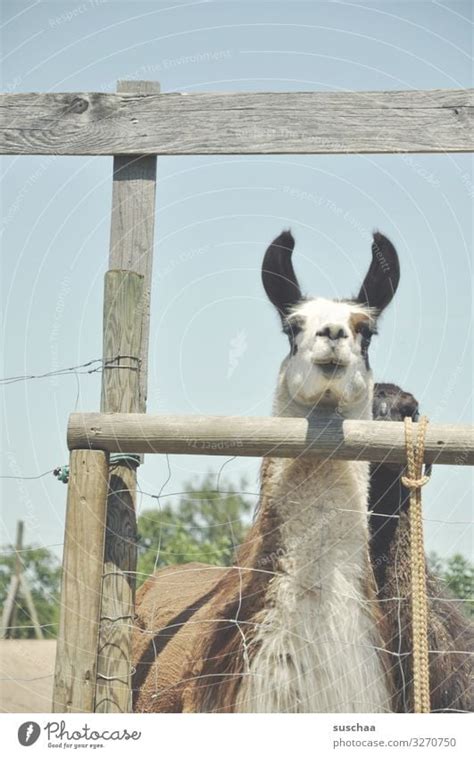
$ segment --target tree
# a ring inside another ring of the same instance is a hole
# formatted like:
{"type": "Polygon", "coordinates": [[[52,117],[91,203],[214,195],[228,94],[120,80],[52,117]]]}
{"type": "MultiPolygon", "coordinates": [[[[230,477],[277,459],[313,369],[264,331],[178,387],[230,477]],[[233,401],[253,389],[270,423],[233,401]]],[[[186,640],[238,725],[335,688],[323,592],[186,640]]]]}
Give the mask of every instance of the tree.
{"type": "Polygon", "coordinates": [[[456,554],[447,560],[443,576],[448,586],[455,596],[465,601],[465,609],[471,617],[474,617],[474,566],[464,557],[460,554],[456,554]]]}
{"type": "MultiPolygon", "coordinates": [[[[27,547],[21,554],[23,569],[26,575],[40,624],[46,626],[43,630],[45,638],[56,637],[58,628],[60,584],[61,567],[57,558],[51,551],[46,548],[27,547]]],[[[4,606],[11,579],[15,569],[15,554],[14,547],[9,544],[0,557],[0,604],[4,606]]],[[[32,622],[20,590],[17,601],[15,626],[21,626],[15,629],[15,638],[35,638],[34,629],[30,627],[32,622]]]]}
{"type": "Polygon", "coordinates": [[[428,564],[430,568],[443,582],[456,598],[463,600],[463,606],[465,611],[470,617],[474,617],[474,566],[469,560],[459,553],[455,554],[449,558],[443,560],[433,551],[428,557],[428,564]]]}
{"type": "Polygon", "coordinates": [[[220,491],[216,491],[209,473],[200,486],[190,484],[186,485],[187,492],[181,496],[176,506],[166,503],[155,509],[145,511],[138,519],[139,549],[138,574],[138,584],[142,582],[159,567],[171,564],[180,564],[195,561],[218,565],[229,565],[233,560],[235,549],[242,541],[248,528],[249,516],[253,503],[240,492],[245,489],[245,482],[241,481],[240,490],[225,482],[221,483],[220,491]]]}

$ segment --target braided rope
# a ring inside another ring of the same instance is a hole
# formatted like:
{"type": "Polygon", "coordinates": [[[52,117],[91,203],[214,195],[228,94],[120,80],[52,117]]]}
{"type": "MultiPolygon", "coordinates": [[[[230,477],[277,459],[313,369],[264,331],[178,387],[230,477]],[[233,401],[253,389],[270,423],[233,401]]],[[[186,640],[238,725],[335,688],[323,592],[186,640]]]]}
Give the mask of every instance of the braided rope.
{"type": "Polygon", "coordinates": [[[408,476],[402,476],[401,481],[410,490],[409,509],[410,531],[412,631],[413,653],[414,713],[430,713],[430,707],[428,628],[428,616],[426,586],[426,572],[423,534],[421,488],[430,480],[428,475],[422,475],[425,436],[428,418],[424,415],[417,424],[418,432],[416,444],[413,437],[413,425],[411,417],[404,418],[408,476]]]}

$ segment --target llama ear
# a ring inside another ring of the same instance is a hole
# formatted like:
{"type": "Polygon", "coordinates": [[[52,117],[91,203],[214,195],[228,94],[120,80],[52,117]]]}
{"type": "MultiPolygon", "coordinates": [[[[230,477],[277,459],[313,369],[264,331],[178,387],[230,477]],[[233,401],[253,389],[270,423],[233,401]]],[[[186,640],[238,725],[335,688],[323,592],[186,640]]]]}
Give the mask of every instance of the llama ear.
{"type": "Polygon", "coordinates": [[[291,258],[295,242],[290,230],[281,233],[268,248],[265,254],[262,266],[262,280],[265,291],[269,299],[279,312],[282,319],[287,315],[291,307],[302,299],[302,295],[293,267],[291,258]]]}
{"type": "Polygon", "coordinates": [[[379,232],[375,232],[373,236],[372,251],[372,261],[357,298],[357,302],[370,306],[381,313],[392,299],[398,287],[400,276],[400,270],[397,252],[391,242],[379,232]]]}

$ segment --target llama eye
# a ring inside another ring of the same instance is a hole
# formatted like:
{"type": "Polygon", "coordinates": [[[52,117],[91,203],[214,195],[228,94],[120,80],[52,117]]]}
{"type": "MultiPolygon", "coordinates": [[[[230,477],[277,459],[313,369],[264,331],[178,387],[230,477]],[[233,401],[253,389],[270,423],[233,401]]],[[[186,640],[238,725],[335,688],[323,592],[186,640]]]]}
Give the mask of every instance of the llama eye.
{"type": "Polygon", "coordinates": [[[361,336],[361,355],[365,363],[367,369],[369,369],[369,360],[368,353],[371,341],[371,338],[375,332],[368,324],[363,323],[358,330],[361,336]]]}
{"type": "Polygon", "coordinates": [[[419,417],[419,413],[418,408],[413,406],[414,405],[405,405],[401,407],[401,413],[403,418],[407,417],[411,417],[413,421],[417,421],[419,417]]]}
{"type": "Polygon", "coordinates": [[[290,340],[290,342],[294,340],[300,332],[301,331],[301,327],[299,325],[295,324],[285,324],[283,327],[283,331],[290,340]]]}
{"type": "Polygon", "coordinates": [[[285,323],[283,326],[283,333],[285,333],[289,340],[290,346],[290,356],[294,356],[298,350],[295,340],[297,336],[301,330],[301,326],[296,323],[285,323]]]}
{"type": "Polygon", "coordinates": [[[363,324],[360,329],[359,333],[361,334],[362,339],[368,343],[368,341],[369,343],[374,332],[371,329],[367,324],[363,324]]]}

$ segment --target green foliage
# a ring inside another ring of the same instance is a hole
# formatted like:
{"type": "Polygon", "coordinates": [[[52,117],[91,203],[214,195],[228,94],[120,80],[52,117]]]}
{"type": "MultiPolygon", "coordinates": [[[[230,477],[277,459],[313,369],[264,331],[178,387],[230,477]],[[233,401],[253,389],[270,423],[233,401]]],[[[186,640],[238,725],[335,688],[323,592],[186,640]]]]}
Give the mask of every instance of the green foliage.
{"type": "MultiPolygon", "coordinates": [[[[57,558],[52,552],[45,548],[27,548],[21,554],[24,572],[26,576],[40,624],[54,624],[43,629],[45,638],[56,637],[58,628],[59,612],[60,577],[61,569],[57,558]]],[[[10,544],[4,550],[6,554],[0,556],[0,603],[3,607],[9,589],[10,581],[15,569],[15,555],[10,544]]],[[[14,630],[15,638],[35,638],[34,629],[26,627],[33,625],[20,589],[17,600],[15,626],[25,626],[14,630]]]]}
{"type": "Polygon", "coordinates": [[[242,542],[248,527],[250,513],[253,507],[253,503],[238,492],[245,489],[245,482],[241,481],[240,490],[233,488],[229,483],[221,482],[220,489],[223,493],[216,491],[213,478],[209,474],[199,487],[188,483],[186,493],[180,496],[178,503],[174,505],[165,502],[159,508],[145,511],[138,519],[139,546],[138,583],[142,582],[160,566],[184,563],[196,561],[216,565],[228,565],[232,563],[235,548],[242,542]]]}
{"type": "Polygon", "coordinates": [[[464,557],[460,554],[455,554],[446,561],[446,565],[444,573],[444,578],[448,586],[455,596],[466,601],[464,606],[470,616],[474,618],[474,566],[464,557]]]}
{"type": "Polygon", "coordinates": [[[470,561],[460,554],[455,554],[448,559],[442,560],[436,553],[432,552],[428,558],[428,564],[433,572],[438,575],[455,597],[464,600],[463,605],[465,611],[470,617],[474,617],[474,566],[470,561]]]}
{"type": "Polygon", "coordinates": [[[436,552],[432,551],[428,553],[426,558],[427,562],[427,567],[435,574],[440,578],[442,578],[443,568],[443,561],[436,552]]]}

